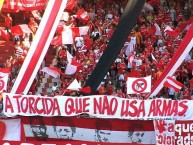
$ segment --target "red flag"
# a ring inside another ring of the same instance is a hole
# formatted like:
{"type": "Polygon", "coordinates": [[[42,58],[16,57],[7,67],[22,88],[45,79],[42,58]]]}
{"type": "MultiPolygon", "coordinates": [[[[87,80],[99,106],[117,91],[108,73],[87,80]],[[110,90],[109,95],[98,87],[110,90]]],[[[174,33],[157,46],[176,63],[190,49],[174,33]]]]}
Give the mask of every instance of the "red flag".
{"type": "Polygon", "coordinates": [[[83,9],[79,9],[76,14],[77,15],[77,19],[85,21],[88,21],[90,17],[89,16],[87,12],[82,8],[83,9]]]}
{"type": "Polygon", "coordinates": [[[44,67],[41,71],[42,71],[50,75],[51,76],[53,76],[55,78],[59,77],[59,74],[62,74],[61,70],[59,68],[52,66],[48,67],[44,67]]]}
{"type": "Polygon", "coordinates": [[[91,93],[91,89],[90,86],[86,86],[88,87],[80,88],[79,91],[86,94],[87,94],[91,93]]]}
{"type": "Polygon", "coordinates": [[[12,35],[23,35],[25,33],[32,33],[31,29],[29,28],[27,24],[20,24],[22,25],[18,25],[11,27],[11,31],[12,35]]]}
{"type": "Polygon", "coordinates": [[[0,73],[10,73],[11,71],[11,69],[9,68],[0,68],[0,73]]]}
{"type": "Polygon", "coordinates": [[[68,10],[72,11],[77,1],[78,0],[68,0],[67,5],[65,9],[68,10]]]}
{"type": "Polygon", "coordinates": [[[6,0],[3,5],[2,10],[3,11],[9,12],[10,11],[15,11],[15,12],[19,10],[27,11],[36,10],[41,10],[46,8],[48,1],[49,0],[37,0],[39,1],[35,0],[37,1],[31,0],[6,0]]]}
{"type": "Polygon", "coordinates": [[[164,86],[170,88],[172,88],[177,92],[181,91],[180,90],[183,86],[183,84],[170,76],[169,75],[166,79],[165,83],[164,81],[164,86]]]}
{"type": "Polygon", "coordinates": [[[79,67],[82,66],[81,63],[77,62],[75,58],[72,58],[71,62],[71,66],[72,65],[79,67]]]}
{"type": "Polygon", "coordinates": [[[176,30],[170,31],[172,30],[167,30],[164,32],[170,36],[174,37],[178,37],[178,36],[180,32],[177,28],[176,30]]]}
{"type": "Polygon", "coordinates": [[[62,36],[60,35],[55,37],[54,37],[51,42],[52,45],[62,45],[62,36]]]}

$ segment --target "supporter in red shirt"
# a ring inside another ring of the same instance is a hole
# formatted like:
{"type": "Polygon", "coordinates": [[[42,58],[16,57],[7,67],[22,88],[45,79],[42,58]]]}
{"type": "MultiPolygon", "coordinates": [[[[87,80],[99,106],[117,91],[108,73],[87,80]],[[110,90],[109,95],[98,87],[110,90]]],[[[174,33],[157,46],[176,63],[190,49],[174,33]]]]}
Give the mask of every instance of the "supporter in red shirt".
{"type": "Polygon", "coordinates": [[[34,35],[35,35],[36,32],[38,28],[38,24],[36,23],[34,18],[32,17],[31,17],[29,22],[28,25],[29,29],[30,28],[34,35]]]}
{"type": "Polygon", "coordinates": [[[189,85],[188,84],[184,84],[182,91],[183,100],[184,99],[191,100],[191,90],[189,85]]]}

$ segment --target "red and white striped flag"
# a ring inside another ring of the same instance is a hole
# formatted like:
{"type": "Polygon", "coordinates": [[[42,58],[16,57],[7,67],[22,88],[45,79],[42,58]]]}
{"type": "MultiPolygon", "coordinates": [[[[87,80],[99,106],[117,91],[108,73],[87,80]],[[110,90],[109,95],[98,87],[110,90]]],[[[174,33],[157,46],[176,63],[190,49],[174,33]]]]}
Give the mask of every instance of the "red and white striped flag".
{"type": "Polygon", "coordinates": [[[164,86],[170,88],[172,88],[176,91],[174,92],[179,92],[183,86],[183,84],[170,76],[169,75],[166,79],[165,83],[164,81],[164,86]]]}
{"type": "Polygon", "coordinates": [[[55,78],[57,78],[61,75],[59,74],[62,74],[61,70],[59,68],[52,66],[48,67],[44,67],[41,71],[45,72],[46,73],[55,78]]]}
{"type": "Polygon", "coordinates": [[[67,75],[71,75],[75,74],[77,70],[77,66],[73,65],[68,63],[65,70],[65,74],[67,75]]]}
{"type": "Polygon", "coordinates": [[[12,35],[16,36],[17,35],[23,35],[25,33],[32,33],[31,29],[29,28],[27,24],[20,24],[22,25],[18,25],[11,27],[11,31],[12,35]]]}
{"type": "Polygon", "coordinates": [[[161,30],[158,24],[156,23],[152,25],[149,29],[148,33],[151,35],[158,35],[158,36],[162,35],[161,30]]]}
{"type": "Polygon", "coordinates": [[[57,36],[54,38],[53,39],[51,43],[53,45],[71,44],[75,43],[74,42],[74,38],[76,37],[83,36],[88,34],[89,26],[83,26],[81,27],[76,27],[68,28],[64,29],[63,27],[58,27],[57,32],[59,34],[63,34],[58,36],[57,36]]]}

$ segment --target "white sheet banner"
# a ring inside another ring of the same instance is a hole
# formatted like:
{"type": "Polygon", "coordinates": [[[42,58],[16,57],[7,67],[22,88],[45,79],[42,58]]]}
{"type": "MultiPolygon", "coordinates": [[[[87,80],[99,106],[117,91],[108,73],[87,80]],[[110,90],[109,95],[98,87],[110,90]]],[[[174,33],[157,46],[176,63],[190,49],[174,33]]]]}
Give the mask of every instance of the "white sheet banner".
{"type": "Polygon", "coordinates": [[[21,119],[1,119],[0,122],[0,140],[18,141],[20,141],[21,133],[21,119]]]}
{"type": "Polygon", "coordinates": [[[136,119],[146,120],[157,119],[184,120],[183,119],[189,120],[193,119],[193,100],[178,100],[180,101],[174,100],[164,99],[144,100],[140,100],[120,98],[112,96],[107,96],[99,95],[80,97],[59,96],[53,97],[32,96],[26,95],[16,95],[7,93],[3,93],[3,112],[6,116],[11,117],[18,115],[27,116],[33,116],[37,115],[42,116],[75,116],[79,114],[85,113],[101,118],[114,118],[131,119],[129,120],[136,119]]]}
{"type": "Polygon", "coordinates": [[[175,138],[174,134],[175,126],[175,120],[154,120],[154,127],[155,131],[156,141],[157,142],[156,145],[175,145],[175,138]]]}
{"type": "Polygon", "coordinates": [[[4,75],[6,76],[0,77],[0,93],[8,91],[7,90],[7,84],[9,75],[8,74],[4,75]]]}
{"type": "Polygon", "coordinates": [[[151,76],[147,76],[147,77],[140,78],[136,78],[128,77],[127,80],[127,94],[131,94],[142,93],[147,93],[151,91],[151,76]]]}

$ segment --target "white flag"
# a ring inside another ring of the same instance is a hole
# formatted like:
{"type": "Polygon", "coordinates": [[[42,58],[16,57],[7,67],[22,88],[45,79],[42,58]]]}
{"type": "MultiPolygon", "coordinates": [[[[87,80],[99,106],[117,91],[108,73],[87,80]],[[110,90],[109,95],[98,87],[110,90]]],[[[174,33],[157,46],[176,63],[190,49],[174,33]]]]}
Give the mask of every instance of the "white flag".
{"type": "Polygon", "coordinates": [[[79,91],[79,90],[81,87],[77,80],[75,79],[67,88],[67,89],[72,90],[79,91]]]}
{"type": "Polygon", "coordinates": [[[127,94],[136,94],[143,93],[147,93],[151,91],[151,76],[146,76],[148,77],[138,78],[134,78],[128,77],[127,80],[127,94]]]}
{"type": "Polygon", "coordinates": [[[72,65],[68,63],[66,67],[65,74],[68,75],[72,75],[76,73],[77,67],[77,66],[72,65]]]}

